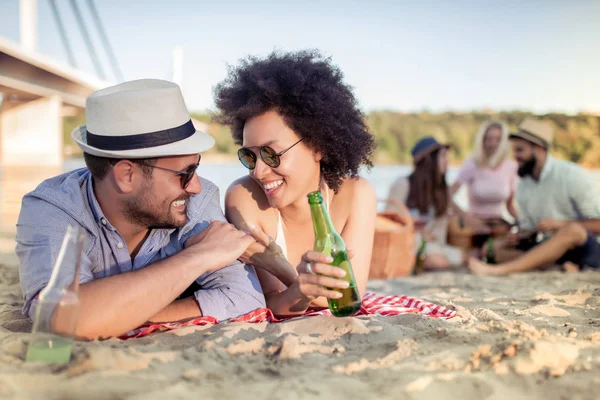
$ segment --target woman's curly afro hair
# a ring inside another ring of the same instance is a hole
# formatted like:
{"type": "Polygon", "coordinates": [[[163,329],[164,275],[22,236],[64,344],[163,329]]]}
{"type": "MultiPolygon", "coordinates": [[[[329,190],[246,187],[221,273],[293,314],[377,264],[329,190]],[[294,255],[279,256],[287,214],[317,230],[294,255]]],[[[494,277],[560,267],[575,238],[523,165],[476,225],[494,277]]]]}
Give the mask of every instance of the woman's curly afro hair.
{"type": "Polygon", "coordinates": [[[350,87],[342,82],[343,74],[328,58],[324,58],[317,50],[291,53],[274,52],[265,58],[252,57],[242,60],[238,67],[229,69],[228,77],[215,87],[215,100],[219,113],[216,117],[216,121],[230,127],[236,144],[241,144],[244,125],[247,120],[269,111],[275,111],[282,116],[287,125],[298,134],[309,147],[322,154],[321,167],[321,175],[330,188],[337,191],[344,177],[357,178],[361,164],[372,168],[371,156],[375,145],[372,135],[368,131],[361,113],[350,87]]]}

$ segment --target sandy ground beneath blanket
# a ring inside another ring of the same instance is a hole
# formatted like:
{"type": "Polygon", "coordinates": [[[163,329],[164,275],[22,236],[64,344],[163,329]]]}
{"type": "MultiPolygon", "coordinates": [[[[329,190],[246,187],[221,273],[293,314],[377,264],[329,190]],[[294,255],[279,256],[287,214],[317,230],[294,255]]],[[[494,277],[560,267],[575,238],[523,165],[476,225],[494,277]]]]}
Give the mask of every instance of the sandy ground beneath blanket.
{"type": "Polygon", "coordinates": [[[73,361],[64,367],[23,362],[30,324],[20,313],[22,303],[14,254],[7,250],[0,260],[0,398],[63,398],[113,399],[216,398],[220,400],[244,398],[277,399],[331,398],[424,399],[597,399],[600,392],[600,273],[589,271],[580,273],[538,272],[503,278],[480,278],[464,273],[433,273],[415,278],[370,282],[368,290],[386,294],[406,294],[455,308],[460,316],[448,321],[416,316],[340,318],[312,317],[276,324],[251,324],[241,323],[185,328],[128,341],[109,340],[75,344],[73,361]]]}

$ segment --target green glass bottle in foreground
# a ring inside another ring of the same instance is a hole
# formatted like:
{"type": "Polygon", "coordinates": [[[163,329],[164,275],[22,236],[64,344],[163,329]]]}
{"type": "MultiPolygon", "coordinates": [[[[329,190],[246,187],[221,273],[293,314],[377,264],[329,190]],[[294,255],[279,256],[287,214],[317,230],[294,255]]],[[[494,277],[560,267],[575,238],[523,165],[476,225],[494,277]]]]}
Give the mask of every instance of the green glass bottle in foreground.
{"type": "Polygon", "coordinates": [[[83,246],[83,235],[81,230],[76,227],[68,226],[49,281],[45,288],[41,291],[37,301],[31,335],[25,357],[26,361],[40,361],[48,363],[66,363],[70,362],[75,329],[79,313],[79,299],[78,294],[80,265],[83,246]]]}
{"type": "Polygon", "coordinates": [[[496,257],[495,250],[492,237],[490,236],[487,241],[487,246],[485,256],[483,261],[487,263],[488,264],[496,264],[496,257]]]}
{"type": "Polygon", "coordinates": [[[331,256],[334,260],[330,265],[338,267],[346,271],[346,275],[343,279],[349,283],[349,287],[345,289],[338,289],[328,288],[342,293],[342,297],[338,299],[328,299],[328,304],[331,311],[334,316],[339,317],[349,316],[354,314],[360,310],[361,306],[361,300],[356,283],[350,261],[348,257],[346,246],[342,238],[335,230],[332,223],[327,209],[324,204],[320,191],[316,191],[308,194],[308,199],[312,217],[315,236],[314,250],[331,256]]]}
{"type": "Polygon", "coordinates": [[[426,247],[427,243],[424,237],[422,237],[420,246],[417,252],[415,259],[415,265],[413,269],[413,275],[419,275],[423,273],[425,269],[426,247]]]}
{"type": "Polygon", "coordinates": [[[57,336],[53,338],[47,337],[43,339],[39,339],[31,342],[27,347],[26,360],[29,361],[42,361],[48,363],[67,363],[70,361],[72,348],[72,340],[57,336]]]}

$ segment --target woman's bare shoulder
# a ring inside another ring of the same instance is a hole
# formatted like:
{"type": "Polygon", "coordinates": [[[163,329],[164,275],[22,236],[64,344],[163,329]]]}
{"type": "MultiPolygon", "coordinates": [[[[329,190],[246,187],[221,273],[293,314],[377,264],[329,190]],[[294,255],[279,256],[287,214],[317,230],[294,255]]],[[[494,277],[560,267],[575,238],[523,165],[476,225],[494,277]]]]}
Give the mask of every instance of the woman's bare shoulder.
{"type": "Polygon", "coordinates": [[[225,208],[228,209],[236,208],[246,212],[251,211],[259,214],[269,209],[270,207],[262,189],[258,183],[249,176],[244,176],[231,183],[226,192],[225,197],[225,208]]]}
{"type": "Polygon", "coordinates": [[[373,184],[368,180],[362,177],[357,178],[348,178],[344,179],[340,187],[336,196],[339,196],[339,199],[345,202],[363,201],[368,200],[376,201],[376,193],[373,184]]]}

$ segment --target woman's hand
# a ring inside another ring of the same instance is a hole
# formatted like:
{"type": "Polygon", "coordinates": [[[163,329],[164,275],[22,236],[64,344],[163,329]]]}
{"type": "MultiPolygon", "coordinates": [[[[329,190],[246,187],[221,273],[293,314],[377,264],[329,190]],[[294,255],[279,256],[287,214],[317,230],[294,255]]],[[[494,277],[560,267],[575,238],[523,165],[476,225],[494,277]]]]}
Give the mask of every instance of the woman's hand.
{"type": "Polygon", "coordinates": [[[428,242],[435,242],[437,238],[435,234],[433,232],[424,229],[422,232],[422,235],[424,239],[428,242]]]}
{"type": "Polygon", "coordinates": [[[256,246],[250,246],[246,252],[239,259],[245,263],[251,264],[268,272],[277,278],[287,286],[291,285],[296,281],[297,275],[295,268],[289,262],[285,256],[280,246],[268,235],[255,225],[248,224],[245,229],[248,234],[252,235],[257,242],[256,246]]]}
{"type": "Polygon", "coordinates": [[[332,289],[344,289],[349,287],[349,283],[345,280],[346,274],[345,270],[328,264],[334,261],[332,257],[316,251],[308,251],[302,257],[302,261],[297,267],[298,276],[297,283],[298,290],[305,299],[311,301],[318,297],[324,297],[330,299],[337,299],[342,297],[341,293],[332,289]]]}

